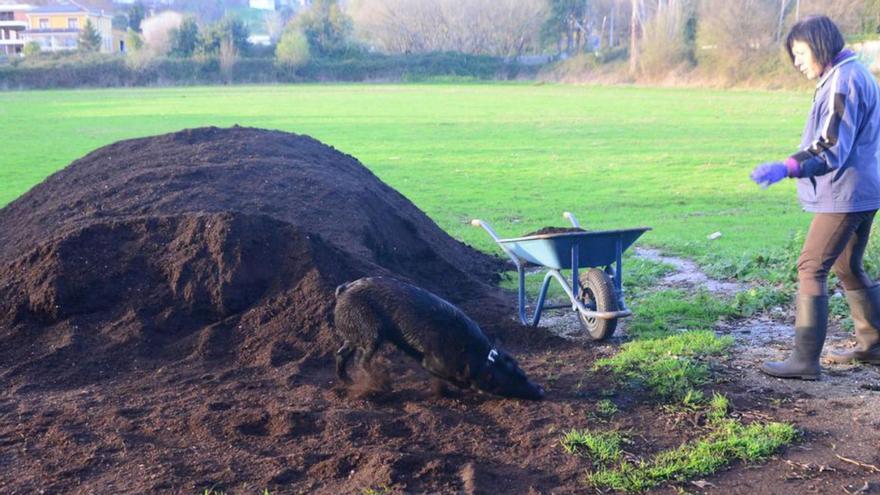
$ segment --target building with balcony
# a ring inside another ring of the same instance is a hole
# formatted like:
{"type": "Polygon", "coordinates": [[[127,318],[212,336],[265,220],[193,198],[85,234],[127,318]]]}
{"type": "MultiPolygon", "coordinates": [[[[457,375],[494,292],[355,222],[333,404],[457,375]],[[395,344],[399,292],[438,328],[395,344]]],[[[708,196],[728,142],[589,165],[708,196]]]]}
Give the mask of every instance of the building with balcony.
{"type": "Polygon", "coordinates": [[[22,4],[0,4],[0,55],[18,55],[22,53],[25,42],[23,34],[28,26],[28,22],[26,12],[32,8],[28,5],[22,4]]]}
{"type": "Polygon", "coordinates": [[[65,5],[57,5],[34,7],[26,11],[27,27],[23,34],[25,43],[30,42],[37,42],[43,51],[52,51],[75,50],[78,46],[78,41],[87,21],[90,21],[101,38],[100,52],[105,53],[111,53],[115,50],[112,29],[112,16],[101,11],[96,11],[74,3],[65,5]]]}

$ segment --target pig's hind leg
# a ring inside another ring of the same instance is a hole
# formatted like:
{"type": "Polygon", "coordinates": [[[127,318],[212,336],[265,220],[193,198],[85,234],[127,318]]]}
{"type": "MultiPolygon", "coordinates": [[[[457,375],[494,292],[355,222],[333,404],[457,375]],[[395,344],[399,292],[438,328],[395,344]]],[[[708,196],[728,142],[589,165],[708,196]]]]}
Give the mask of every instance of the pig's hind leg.
{"type": "Polygon", "coordinates": [[[369,374],[371,370],[371,362],[374,356],[381,344],[383,340],[377,339],[371,342],[364,347],[358,359],[359,366],[369,374]]]}
{"type": "Polygon", "coordinates": [[[340,348],[336,352],[336,374],[338,379],[347,383],[351,383],[351,379],[347,373],[347,366],[348,362],[356,350],[347,339],[340,348]]]}

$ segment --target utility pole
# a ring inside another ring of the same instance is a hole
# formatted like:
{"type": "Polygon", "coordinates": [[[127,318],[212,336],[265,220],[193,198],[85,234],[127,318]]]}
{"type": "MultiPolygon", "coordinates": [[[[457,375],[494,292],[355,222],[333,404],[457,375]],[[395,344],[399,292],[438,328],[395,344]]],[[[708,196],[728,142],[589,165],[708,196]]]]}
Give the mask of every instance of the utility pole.
{"type": "Polygon", "coordinates": [[[609,48],[614,47],[614,34],[615,20],[618,0],[612,0],[611,13],[609,28],[609,33],[608,44],[609,48]]]}
{"type": "Polygon", "coordinates": [[[632,9],[631,22],[630,47],[630,71],[633,75],[637,72],[638,66],[638,49],[639,27],[640,18],[639,11],[639,0],[631,0],[632,9]]]}
{"type": "Polygon", "coordinates": [[[785,11],[788,5],[790,0],[780,0],[780,8],[777,26],[775,37],[775,42],[780,42],[782,34],[782,29],[785,15],[785,11]]]}

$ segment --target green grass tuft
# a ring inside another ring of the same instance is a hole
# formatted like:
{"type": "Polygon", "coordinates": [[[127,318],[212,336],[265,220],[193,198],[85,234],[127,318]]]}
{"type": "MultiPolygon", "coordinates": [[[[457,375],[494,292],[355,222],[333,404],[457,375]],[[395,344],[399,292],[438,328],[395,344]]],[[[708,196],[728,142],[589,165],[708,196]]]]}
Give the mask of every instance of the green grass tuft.
{"type": "Polygon", "coordinates": [[[709,410],[707,415],[710,422],[714,424],[723,420],[728,414],[730,407],[729,401],[725,395],[714,393],[709,405],[709,410]]]}
{"type": "Polygon", "coordinates": [[[606,370],[644,386],[662,398],[677,399],[683,398],[693,389],[708,382],[710,371],[706,363],[702,362],[701,358],[724,354],[733,344],[732,336],[718,337],[711,331],[704,330],[684,333],[667,337],[638,340],[626,343],[618,354],[611,357],[598,360],[593,370],[606,370]]]}
{"type": "Polygon", "coordinates": [[[562,437],[561,444],[567,453],[588,458],[596,465],[607,465],[619,461],[622,455],[621,444],[623,440],[619,432],[591,432],[587,430],[571,430],[562,437]]]}
{"type": "Polygon", "coordinates": [[[794,292],[795,290],[793,285],[788,285],[780,287],[760,286],[753,287],[745,291],[737,293],[734,298],[732,304],[736,312],[737,316],[748,317],[760,312],[766,311],[774,307],[786,307],[790,305],[794,299],[794,292]]]}
{"type": "Polygon", "coordinates": [[[617,405],[609,399],[600,399],[596,404],[596,409],[595,414],[601,418],[605,419],[609,419],[619,412],[617,405]]]}
{"type": "Polygon", "coordinates": [[[727,417],[730,407],[728,398],[716,392],[707,403],[702,393],[693,391],[685,397],[684,403],[695,409],[706,408],[709,430],[706,435],[672,449],[660,452],[647,460],[632,461],[624,457],[621,445],[628,441],[617,432],[599,432],[584,430],[572,430],[563,437],[561,443],[567,453],[591,459],[594,469],[586,475],[586,482],[595,489],[628,492],[645,491],[667,482],[681,482],[713,473],[722,467],[736,461],[757,462],[765,459],[783,446],[795,441],[798,436],[797,430],[788,424],[774,422],[765,424],[756,423],[744,425],[738,421],[727,417]]]}
{"type": "Polygon", "coordinates": [[[637,492],[647,490],[666,482],[679,482],[714,473],[722,467],[736,461],[755,462],[766,459],[781,447],[794,441],[799,433],[789,424],[778,423],[743,425],[733,420],[720,420],[715,429],[707,437],[684,444],[677,448],[659,453],[648,461],[632,462],[624,460],[613,466],[603,466],[587,475],[587,483],[593,487],[602,490],[610,489],[625,492],[637,492]]]}
{"type": "Polygon", "coordinates": [[[684,408],[690,410],[697,410],[704,406],[706,401],[705,395],[702,391],[695,389],[691,389],[686,392],[682,398],[681,403],[684,408]]]}
{"type": "Polygon", "coordinates": [[[636,297],[641,293],[654,290],[656,282],[664,276],[675,271],[675,267],[666,263],[625,255],[623,263],[623,278],[624,288],[628,297],[636,297]]]}
{"type": "Polygon", "coordinates": [[[635,338],[650,338],[666,336],[671,333],[698,330],[711,330],[721,317],[736,315],[735,310],[729,305],[705,291],[701,291],[694,295],[690,296],[680,290],[662,290],[647,294],[632,304],[634,316],[627,327],[627,334],[635,338]]]}

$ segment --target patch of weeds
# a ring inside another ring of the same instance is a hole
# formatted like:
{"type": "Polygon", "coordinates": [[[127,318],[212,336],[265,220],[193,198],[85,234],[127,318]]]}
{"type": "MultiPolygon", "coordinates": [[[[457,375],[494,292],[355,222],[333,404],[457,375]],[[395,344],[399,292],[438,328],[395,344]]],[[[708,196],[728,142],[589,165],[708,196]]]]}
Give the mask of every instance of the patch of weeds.
{"type": "Polygon", "coordinates": [[[837,320],[841,328],[846,331],[851,332],[854,330],[853,322],[850,316],[850,310],[845,298],[837,295],[829,298],[829,313],[830,317],[837,320]]]}
{"type": "Polygon", "coordinates": [[[602,389],[599,393],[599,395],[606,398],[613,397],[617,395],[617,391],[616,388],[612,387],[613,388],[608,388],[602,389]]]}
{"type": "Polygon", "coordinates": [[[591,432],[587,430],[579,430],[573,429],[563,436],[561,443],[566,452],[570,454],[588,458],[596,465],[609,465],[620,460],[623,452],[621,446],[623,439],[619,433],[614,431],[602,432],[591,432]]]}
{"type": "Polygon", "coordinates": [[[743,425],[733,420],[723,420],[717,429],[704,438],[684,444],[677,448],[659,453],[647,461],[632,462],[624,460],[612,467],[603,467],[587,475],[587,483],[598,489],[608,489],[626,492],[636,492],[651,489],[665,482],[680,482],[714,473],[722,467],[735,461],[752,462],[764,460],[781,447],[795,440],[798,432],[789,424],[778,423],[743,425]]]}
{"type": "Polygon", "coordinates": [[[717,423],[723,420],[728,414],[730,407],[729,401],[725,395],[714,393],[709,405],[709,409],[707,415],[707,417],[712,424],[717,423]]]}
{"type": "Polygon", "coordinates": [[[713,328],[718,319],[724,316],[736,316],[736,310],[729,304],[724,302],[705,291],[701,291],[692,296],[688,296],[681,290],[664,290],[649,294],[633,303],[635,315],[627,327],[627,334],[637,338],[648,338],[665,336],[673,332],[680,332],[692,330],[708,330],[713,328]]]}
{"type": "Polygon", "coordinates": [[[782,247],[771,251],[754,254],[747,254],[740,257],[724,256],[726,257],[707,256],[700,259],[700,264],[709,276],[722,279],[759,280],[775,284],[791,284],[797,281],[797,258],[799,257],[805,236],[805,232],[799,231],[791,235],[782,247]]]}
{"type": "Polygon", "coordinates": [[[679,403],[663,406],[663,409],[671,413],[684,412],[692,413],[699,412],[703,412],[710,425],[715,424],[726,417],[729,411],[729,400],[723,394],[713,393],[712,398],[707,398],[703,392],[697,389],[693,389],[686,392],[681,399],[679,403]]]}
{"type": "Polygon", "coordinates": [[[376,488],[366,488],[361,491],[361,495],[389,495],[391,492],[388,486],[383,485],[383,486],[376,488]]]}
{"type": "Polygon", "coordinates": [[[675,271],[675,267],[671,265],[657,261],[649,260],[632,255],[624,257],[624,276],[623,280],[625,288],[628,294],[633,295],[648,291],[654,287],[659,279],[666,275],[675,271]]]}
{"type": "Polygon", "coordinates": [[[705,395],[701,390],[691,389],[686,392],[682,398],[681,403],[683,407],[689,410],[698,410],[705,404],[706,400],[705,395]]]}
{"type": "Polygon", "coordinates": [[[619,412],[617,405],[609,399],[600,399],[596,404],[596,409],[595,414],[600,417],[604,419],[609,419],[619,412]]]}
{"type": "Polygon", "coordinates": [[[606,370],[644,386],[660,397],[670,399],[680,399],[693,389],[708,382],[710,371],[707,364],[700,360],[705,357],[724,354],[733,344],[733,338],[729,336],[718,337],[710,330],[688,332],[663,338],[642,339],[626,343],[618,354],[611,357],[598,360],[593,370],[606,370]]]}
{"type": "MultiPolygon", "coordinates": [[[[648,460],[632,461],[621,457],[622,451],[606,448],[601,462],[595,462],[598,468],[587,475],[586,482],[596,489],[629,492],[645,491],[666,482],[683,482],[696,477],[712,474],[722,467],[736,461],[755,462],[766,459],[781,447],[794,441],[799,433],[789,424],[775,423],[744,425],[737,421],[727,418],[729,402],[725,396],[715,393],[706,406],[711,430],[703,437],[683,444],[676,448],[658,453],[648,460]]],[[[580,455],[584,451],[589,452],[591,458],[601,459],[587,444],[587,440],[595,435],[574,430],[565,437],[571,447],[566,447],[567,452],[580,455]]],[[[615,444],[609,442],[611,448],[627,440],[618,437],[615,444]]],[[[693,394],[692,401],[700,395],[693,394]]]]}
{"type": "Polygon", "coordinates": [[[669,413],[686,412],[694,412],[704,409],[707,401],[704,393],[698,389],[690,389],[683,392],[677,402],[670,404],[663,405],[662,408],[669,413]]]}
{"type": "Polygon", "coordinates": [[[732,304],[738,316],[747,317],[760,312],[764,312],[774,307],[785,307],[791,304],[794,299],[795,290],[794,285],[789,284],[779,287],[757,286],[741,292],[737,293],[733,300],[732,304]]]}

